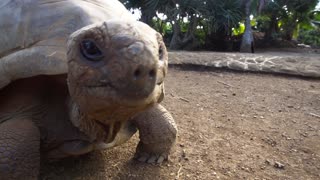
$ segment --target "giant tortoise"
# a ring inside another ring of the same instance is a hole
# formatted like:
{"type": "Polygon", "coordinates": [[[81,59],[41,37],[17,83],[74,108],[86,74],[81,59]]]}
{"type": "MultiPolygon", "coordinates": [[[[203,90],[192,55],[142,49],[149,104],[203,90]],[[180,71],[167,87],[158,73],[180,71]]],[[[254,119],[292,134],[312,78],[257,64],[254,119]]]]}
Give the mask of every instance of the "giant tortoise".
{"type": "Polygon", "coordinates": [[[164,78],[167,74],[168,56],[161,35],[144,23],[135,20],[132,16],[118,0],[0,0],[0,7],[0,179],[35,179],[39,177],[40,156],[52,160],[85,154],[94,150],[101,150],[116,146],[126,141],[138,130],[140,139],[135,156],[138,160],[150,163],[160,163],[167,158],[176,138],[177,128],[171,115],[160,103],[164,96],[164,78]]]}

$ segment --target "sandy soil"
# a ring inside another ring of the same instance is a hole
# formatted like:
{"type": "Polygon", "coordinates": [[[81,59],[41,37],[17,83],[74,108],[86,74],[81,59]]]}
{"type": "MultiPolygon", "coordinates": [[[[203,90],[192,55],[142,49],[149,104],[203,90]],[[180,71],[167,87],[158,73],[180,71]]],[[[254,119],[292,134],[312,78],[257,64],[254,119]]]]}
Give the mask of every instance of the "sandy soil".
{"type": "Polygon", "coordinates": [[[239,73],[205,69],[197,67],[171,67],[166,82],[166,97],[163,103],[166,108],[171,111],[177,123],[179,130],[179,134],[176,146],[169,161],[159,166],[140,163],[132,159],[138,140],[137,135],[127,143],[119,147],[102,152],[95,152],[76,159],[68,159],[52,164],[43,164],[41,172],[41,179],[161,179],[288,179],[320,179],[320,80],[259,74],[239,73]]]}

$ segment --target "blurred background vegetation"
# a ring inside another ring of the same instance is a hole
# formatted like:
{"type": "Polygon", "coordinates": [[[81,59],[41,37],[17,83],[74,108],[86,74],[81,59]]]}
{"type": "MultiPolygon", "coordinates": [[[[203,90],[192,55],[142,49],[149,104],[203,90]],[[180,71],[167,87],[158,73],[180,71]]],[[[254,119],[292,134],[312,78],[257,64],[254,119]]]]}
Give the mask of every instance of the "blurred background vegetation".
{"type": "Polygon", "coordinates": [[[230,51],[253,52],[255,47],[261,48],[276,47],[293,47],[300,43],[316,47],[320,47],[320,17],[319,0],[120,0],[129,9],[142,21],[151,26],[163,35],[167,46],[172,50],[202,50],[225,51],[230,51]]]}

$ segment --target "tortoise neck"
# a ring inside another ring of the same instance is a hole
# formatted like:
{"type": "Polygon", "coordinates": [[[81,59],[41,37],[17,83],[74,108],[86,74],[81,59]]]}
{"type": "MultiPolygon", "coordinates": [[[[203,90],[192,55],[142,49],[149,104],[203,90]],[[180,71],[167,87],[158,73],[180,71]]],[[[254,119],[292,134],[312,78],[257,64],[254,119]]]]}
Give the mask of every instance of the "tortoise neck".
{"type": "Polygon", "coordinates": [[[115,123],[113,123],[105,124],[91,117],[87,114],[83,113],[80,109],[78,104],[74,102],[69,98],[68,100],[69,108],[69,112],[70,120],[74,126],[84,133],[89,137],[92,142],[94,141],[98,142],[101,141],[106,142],[110,140],[110,129],[112,132],[112,127],[114,127],[115,123]]]}

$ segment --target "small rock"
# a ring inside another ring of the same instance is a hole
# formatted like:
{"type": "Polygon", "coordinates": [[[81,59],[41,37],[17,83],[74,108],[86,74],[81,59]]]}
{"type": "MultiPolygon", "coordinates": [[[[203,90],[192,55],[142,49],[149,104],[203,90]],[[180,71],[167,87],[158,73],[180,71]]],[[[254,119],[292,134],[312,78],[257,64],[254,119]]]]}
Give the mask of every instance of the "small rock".
{"type": "Polygon", "coordinates": [[[284,169],[285,167],[285,165],[281,163],[276,161],[274,165],[274,167],[280,169],[284,169]]]}
{"type": "Polygon", "coordinates": [[[182,151],[182,157],[185,158],[186,156],[186,152],[184,148],[182,151]]]}
{"type": "Polygon", "coordinates": [[[267,159],[265,162],[265,163],[270,165],[271,163],[271,161],[267,159]]]}
{"type": "Polygon", "coordinates": [[[184,160],[188,161],[189,159],[187,156],[185,149],[182,150],[182,155],[181,155],[184,160]]]}
{"type": "Polygon", "coordinates": [[[290,152],[297,152],[297,150],[295,149],[291,149],[290,152]]]}
{"type": "Polygon", "coordinates": [[[308,133],[306,131],[305,133],[301,133],[302,136],[304,137],[308,137],[308,133]]]}

